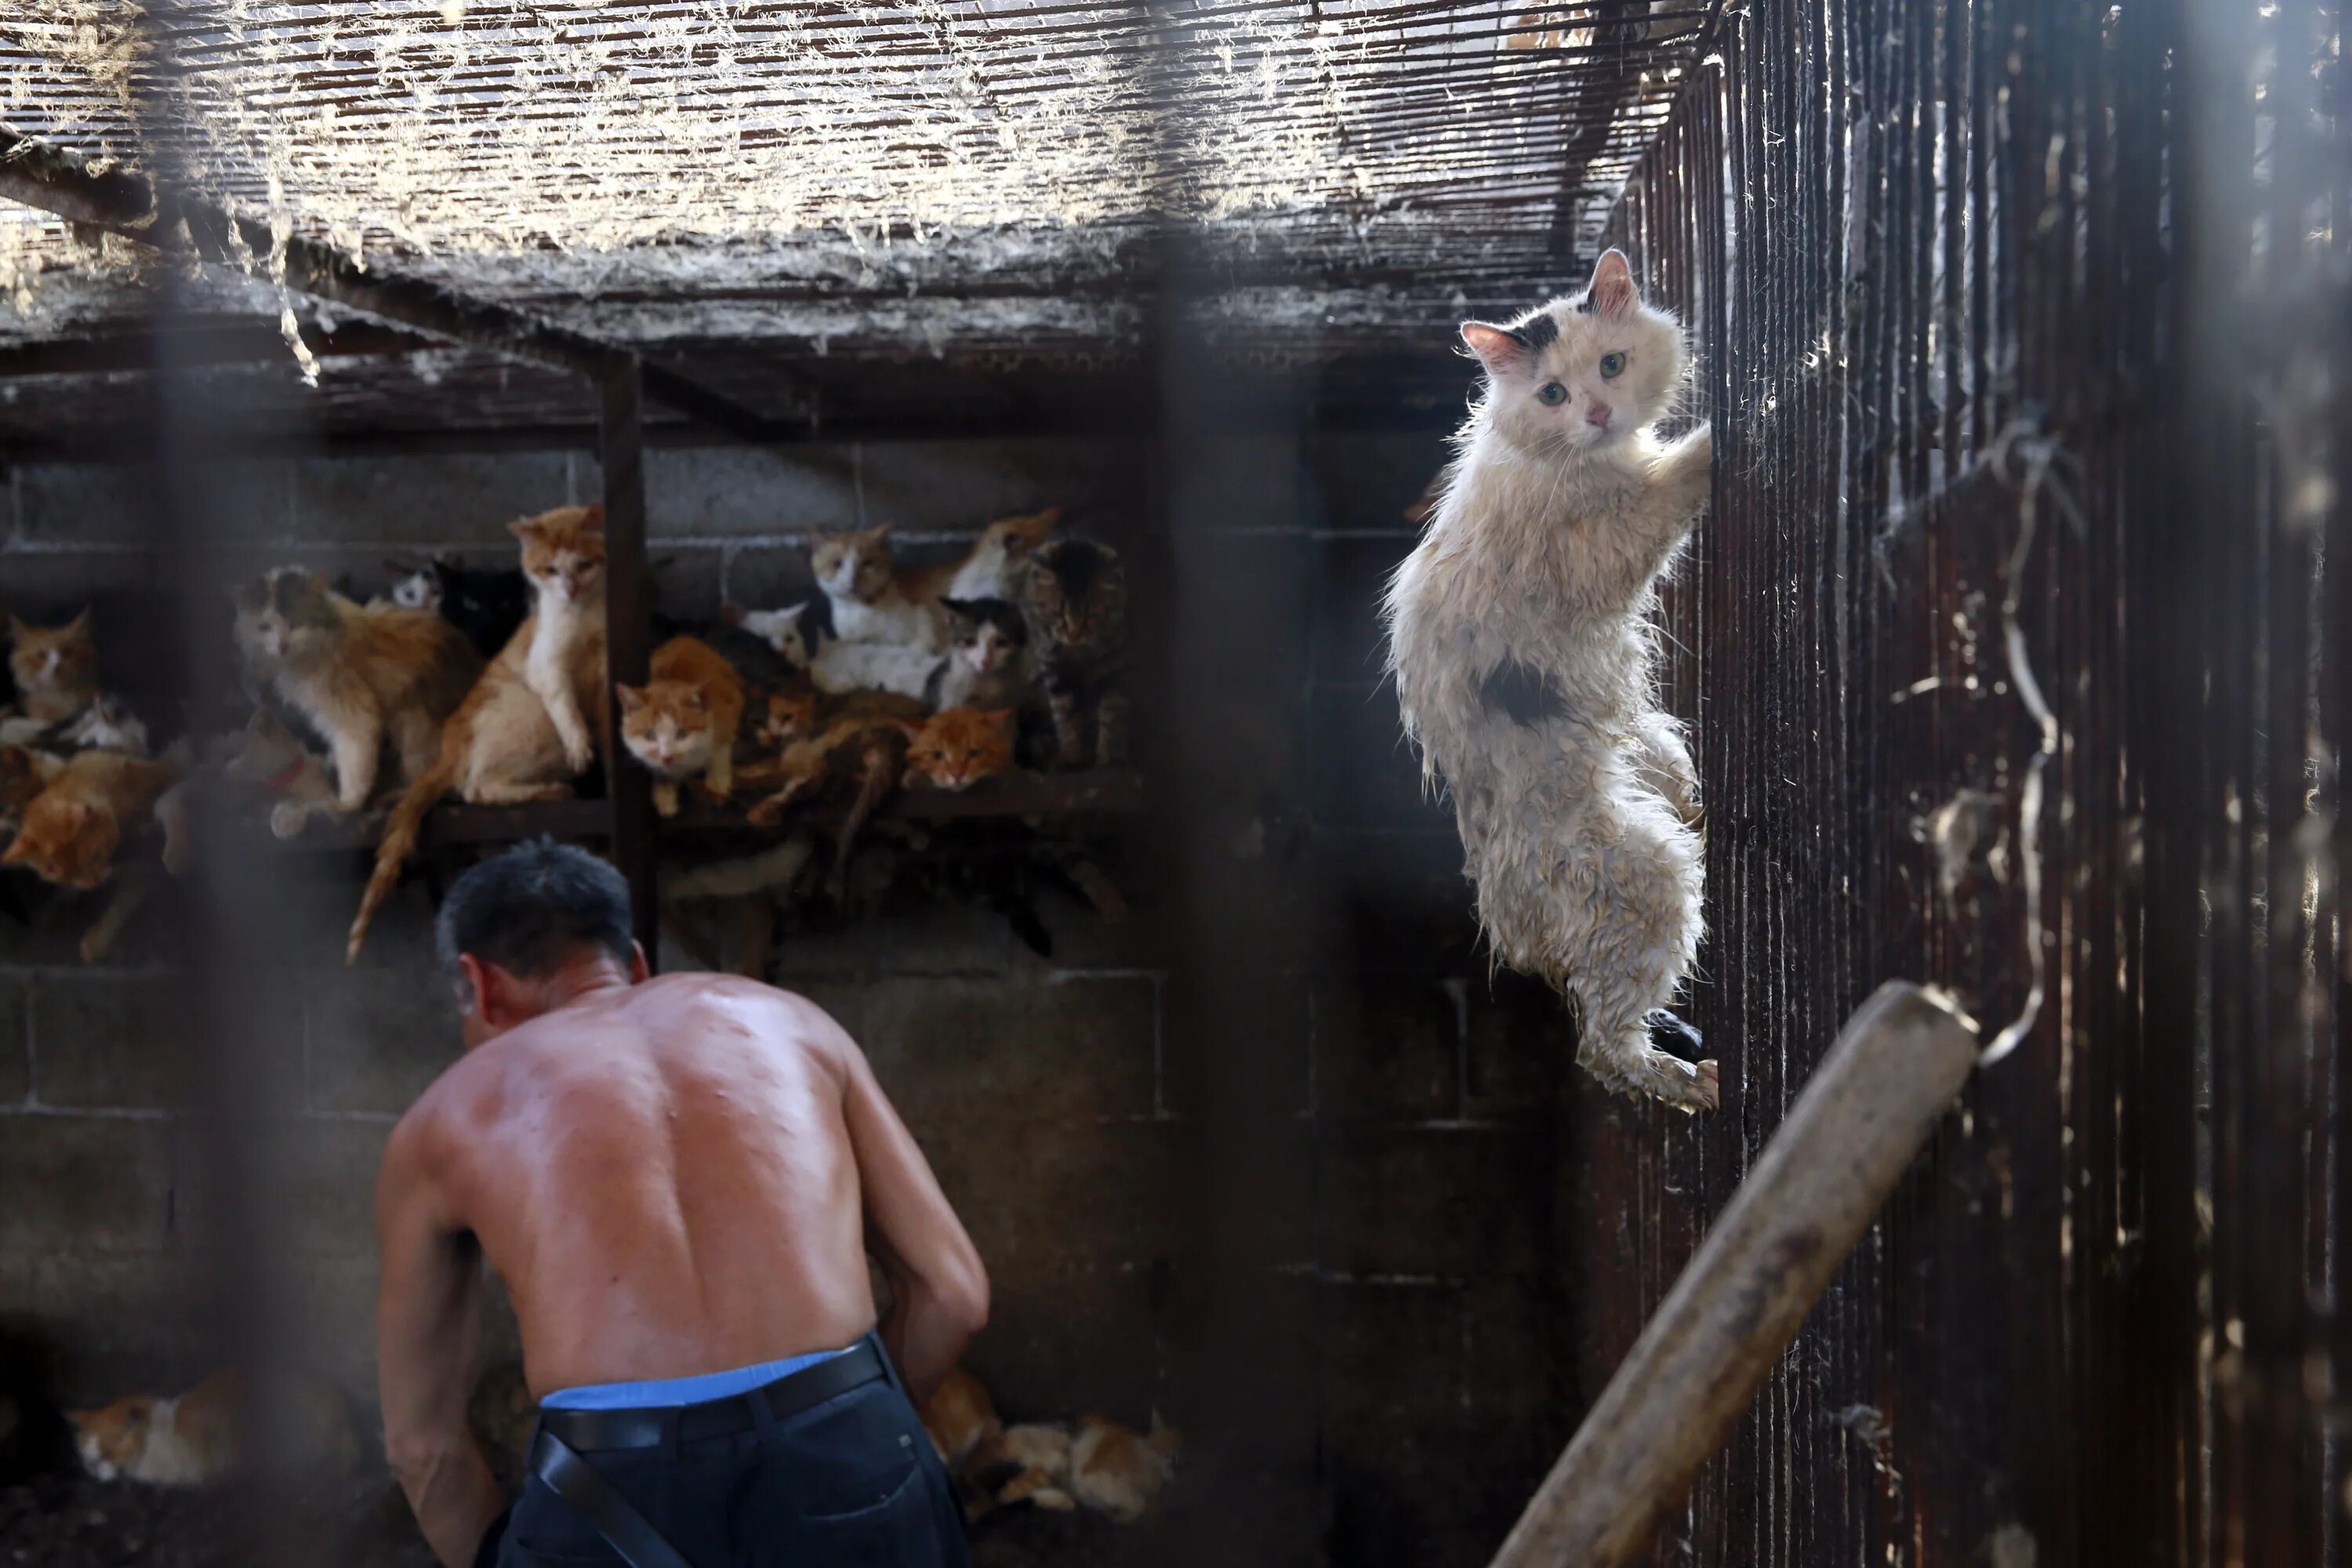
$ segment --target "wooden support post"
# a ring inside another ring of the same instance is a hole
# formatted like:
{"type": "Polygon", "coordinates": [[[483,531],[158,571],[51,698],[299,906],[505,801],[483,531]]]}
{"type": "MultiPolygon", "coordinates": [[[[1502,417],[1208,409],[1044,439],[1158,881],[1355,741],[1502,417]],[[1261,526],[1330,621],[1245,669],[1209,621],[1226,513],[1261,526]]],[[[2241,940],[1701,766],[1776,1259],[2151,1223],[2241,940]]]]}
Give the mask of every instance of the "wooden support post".
{"type": "Polygon", "coordinates": [[[1528,1506],[1495,1560],[1493,1568],[1613,1568],[1646,1552],[1666,1514],[1680,1504],[1701,1464],[1717,1449],[1818,1297],[1967,1082],[1980,1051],[1975,1035],[1953,1010],[1909,982],[1888,982],[1851,1017],[1797,1102],[1528,1506]]]}
{"type": "MultiPolygon", "coordinates": [[[[601,446],[605,531],[608,680],[641,686],[648,677],[654,588],[646,552],[646,519],[642,432],[643,384],[641,362],[632,354],[615,354],[602,377],[601,446]]],[[[659,960],[655,826],[650,774],[627,763],[619,739],[620,710],[617,699],[608,689],[604,745],[608,799],[612,815],[611,854],[630,884],[635,931],[652,963],[659,960]]]]}

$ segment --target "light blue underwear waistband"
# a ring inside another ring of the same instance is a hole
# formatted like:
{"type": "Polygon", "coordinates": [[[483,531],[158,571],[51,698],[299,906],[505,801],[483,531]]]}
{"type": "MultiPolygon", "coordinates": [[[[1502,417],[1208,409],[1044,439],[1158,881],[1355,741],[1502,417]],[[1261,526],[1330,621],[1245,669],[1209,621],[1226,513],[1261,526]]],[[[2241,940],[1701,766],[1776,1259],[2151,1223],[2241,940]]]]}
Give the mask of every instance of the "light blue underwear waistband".
{"type": "Polygon", "coordinates": [[[856,1346],[824,1351],[728,1371],[664,1380],[591,1384],[556,1391],[541,1402],[543,1409],[599,1410],[656,1408],[692,1405],[743,1394],[845,1353],[856,1346]]]}

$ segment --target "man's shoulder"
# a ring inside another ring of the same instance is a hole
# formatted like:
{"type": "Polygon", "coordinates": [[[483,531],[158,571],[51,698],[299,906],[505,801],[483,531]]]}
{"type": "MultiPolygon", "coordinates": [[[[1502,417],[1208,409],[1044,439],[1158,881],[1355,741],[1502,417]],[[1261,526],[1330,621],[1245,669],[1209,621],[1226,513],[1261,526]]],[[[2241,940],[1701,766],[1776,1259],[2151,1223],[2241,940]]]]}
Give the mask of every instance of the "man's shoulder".
{"type": "Polygon", "coordinates": [[[736,1026],[730,1032],[747,1035],[769,1050],[795,1052],[806,1056],[838,1076],[848,1054],[857,1047],[838,1022],[820,1005],[803,994],[743,976],[707,973],[677,973],[648,982],[637,990],[646,993],[657,1016],[670,1003],[679,1004],[701,1024],[725,1019],[736,1026]]]}

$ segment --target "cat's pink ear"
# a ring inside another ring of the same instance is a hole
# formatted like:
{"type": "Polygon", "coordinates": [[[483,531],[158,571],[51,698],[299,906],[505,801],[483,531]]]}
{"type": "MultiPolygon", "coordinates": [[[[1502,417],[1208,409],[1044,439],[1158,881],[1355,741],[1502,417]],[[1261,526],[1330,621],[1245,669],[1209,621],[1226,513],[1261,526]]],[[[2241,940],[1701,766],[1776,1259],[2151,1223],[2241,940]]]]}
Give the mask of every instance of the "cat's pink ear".
{"type": "Polygon", "coordinates": [[[646,698],[645,689],[618,684],[614,689],[625,713],[635,713],[643,707],[646,698]]]}
{"type": "Polygon", "coordinates": [[[1484,322],[1468,321],[1462,324],[1460,331],[1465,342],[1490,373],[1499,374],[1523,368],[1531,356],[1529,346],[1525,338],[1508,329],[1484,322]]]}
{"type": "Polygon", "coordinates": [[[22,641],[31,633],[32,629],[16,615],[11,613],[8,617],[9,626],[12,640],[22,641]]]}
{"type": "Polygon", "coordinates": [[[867,531],[868,536],[877,541],[887,541],[891,534],[893,524],[886,521],[867,531]]]}
{"type": "Polygon", "coordinates": [[[583,529],[591,531],[601,531],[604,525],[604,508],[601,502],[588,504],[584,510],[581,521],[583,529]]]}
{"type": "Polygon", "coordinates": [[[31,854],[32,845],[28,837],[20,834],[11,841],[5,849],[0,849],[0,865],[13,865],[21,863],[31,854]]]}
{"type": "Polygon", "coordinates": [[[1622,250],[1613,247],[1603,253],[1596,266],[1583,307],[1589,312],[1612,316],[1628,312],[1639,303],[1628,258],[1622,250]]]}
{"type": "Polygon", "coordinates": [[[529,541],[539,533],[539,523],[537,518],[522,518],[512,521],[507,525],[509,531],[519,539],[529,541]]]}
{"type": "Polygon", "coordinates": [[[684,704],[690,711],[698,712],[706,711],[708,707],[707,693],[699,687],[689,689],[683,697],[684,704]]]}
{"type": "Polygon", "coordinates": [[[64,629],[68,633],[77,635],[86,634],[89,630],[92,612],[90,606],[85,605],[82,609],[64,629]]]}

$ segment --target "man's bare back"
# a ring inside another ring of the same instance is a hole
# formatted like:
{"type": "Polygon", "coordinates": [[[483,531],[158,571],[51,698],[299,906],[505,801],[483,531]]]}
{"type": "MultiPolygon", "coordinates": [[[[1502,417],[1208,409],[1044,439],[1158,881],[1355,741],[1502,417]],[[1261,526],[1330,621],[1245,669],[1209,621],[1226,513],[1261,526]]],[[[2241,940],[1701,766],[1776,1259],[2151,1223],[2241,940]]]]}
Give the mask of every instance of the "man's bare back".
{"type": "MultiPolygon", "coordinates": [[[[910,1404],[927,1396],[986,1319],[987,1281],[975,1250],[855,1043],[813,1003],[745,978],[694,973],[651,980],[629,933],[627,889],[609,866],[584,852],[544,842],[517,847],[467,872],[445,899],[437,935],[453,967],[466,1054],[426,1091],[391,1134],[379,1178],[379,1376],[388,1457],[443,1563],[560,1560],[587,1524],[550,1491],[527,1489],[505,1541],[497,1487],[466,1423],[488,1261],[505,1281],[519,1320],[530,1386],[541,1402],[580,1408],[700,1409],[722,1426],[741,1413],[763,1447],[720,1457],[746,1476],[701,1481],[767,1506],[758,1551],[817,1568],[845,1527],[825,1478],[838,1469],[858,1489],[896,1475],[887,1518],[862,1508],[860,1531],[896,1531],[893,1562],[961,1563],[960,1515],[910,1404]],[[837,1359],[816,1414],[830,1423],[824,1443],[776,1425],[795,1358],[837,1359]],[[884,1274],[891,1303],[878,1328],[868,1262],[884,1274]],[[873,1332],[887,1353],[840,1354],[873,1332]]],[[[690,1506],[685,1483],[660,1492],[717,1560],[746,1561],[723,1531],[755,1514],[690,1506]]],[[[627,1491],[636,1461],[619,1457],[611,1484],[627,1491]]]]}
{"type": "MultiPolygon", "coordinates": [[[[400,1131],[438,1177],[450,1224],[474,1236],[508,1288],[527,1352],[526,1375],[535,1396],[584,1384],[680,1377],[844,1347],[876,1325],[865,1247],[862,1189],[848,1122],[854,1047],[831,1018],[805,1000],[746,979],[691,973],[595,995],[519,1027],[462,1059],[414,1107],[400,1131]]],[[[902,1130],[868,1127],[877,1142],[902,1130]]]]}

